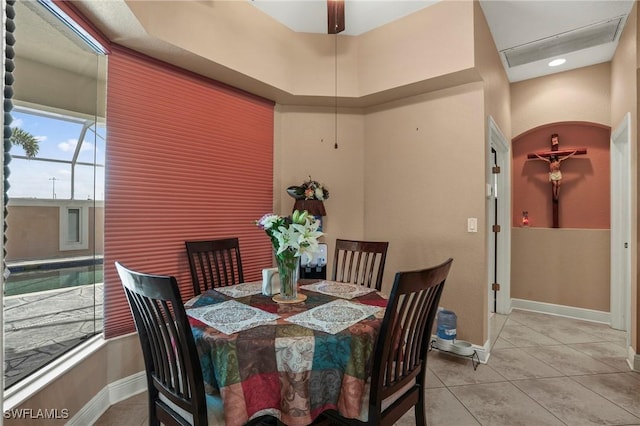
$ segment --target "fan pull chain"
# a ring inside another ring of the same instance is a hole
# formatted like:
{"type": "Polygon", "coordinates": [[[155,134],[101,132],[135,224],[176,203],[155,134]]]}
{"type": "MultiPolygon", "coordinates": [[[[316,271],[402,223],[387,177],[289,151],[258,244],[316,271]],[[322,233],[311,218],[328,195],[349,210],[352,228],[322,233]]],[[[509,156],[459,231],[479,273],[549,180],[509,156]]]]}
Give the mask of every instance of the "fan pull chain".
{"type": "MultiPolygon", "coordinates": [[[[334,108],[335,115],[334,118],[334,149],[338,149],[338,93],[338,68],[337,64],[338,46],[338,38],[337,27],[338,29],[337,18],[336,20],[336,31],[334,41],[334,86],[335,90],[334,103],[335,101],[334,108]]],[[[337,17],[337,10],[336,12],[336,19],[337,17]]]]}

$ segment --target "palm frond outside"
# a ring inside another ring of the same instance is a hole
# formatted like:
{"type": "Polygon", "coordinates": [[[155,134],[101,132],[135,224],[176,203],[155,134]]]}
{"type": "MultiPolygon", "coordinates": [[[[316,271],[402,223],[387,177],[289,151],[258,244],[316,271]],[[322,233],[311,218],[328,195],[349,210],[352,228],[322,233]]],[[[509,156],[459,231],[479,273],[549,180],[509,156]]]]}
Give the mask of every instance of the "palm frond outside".
{"type": "Polygon", "coordinates": [[[37,138],[30,133],[18,127],[14,127],[10,139],[11,143],[20,146],[25,150],[26,156],[30,158],[35,157],[39,150],[39,142],[37,138]]]}

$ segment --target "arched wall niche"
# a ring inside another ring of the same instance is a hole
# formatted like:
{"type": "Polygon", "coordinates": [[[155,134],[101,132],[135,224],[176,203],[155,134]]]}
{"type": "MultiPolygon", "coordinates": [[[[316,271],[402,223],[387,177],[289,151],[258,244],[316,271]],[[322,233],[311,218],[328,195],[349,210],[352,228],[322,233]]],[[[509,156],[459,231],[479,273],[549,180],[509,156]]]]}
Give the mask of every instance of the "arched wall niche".
{"type": "Polygon", "coordinates": [[[586,155],[575,155],[561,162],[562,181],[559,196],[559,210],[558,215],[560,228],[599,229],[610,229],[610,126],[589,122],[555,122],[533,128],[512,139],[512,192],[512,222],[514,227],[522,227],[522,216],[524,211],[528,212],[529,227],[552,228],[553,224],[551,184],[548,177],[549,163],[538,159],[528,159],[527,154],[551,150],[551,134],[559,134],[559,150],[586,148],[586,155]]]}

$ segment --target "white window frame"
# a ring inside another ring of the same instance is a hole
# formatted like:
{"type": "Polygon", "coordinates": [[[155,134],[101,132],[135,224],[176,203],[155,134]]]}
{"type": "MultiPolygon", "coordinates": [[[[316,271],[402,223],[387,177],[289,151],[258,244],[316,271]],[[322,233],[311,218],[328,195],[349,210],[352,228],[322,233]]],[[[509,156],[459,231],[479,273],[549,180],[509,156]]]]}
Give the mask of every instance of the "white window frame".
{"type": "Polygon", "coordinates": [[[89,226],[89,207],[76,203],[70,203],[60,206],[59,215],[59,250],[62,251],[88,249],[89,226]],[[78,209],[80,213],[79,218],[80,222],[79,227],[79,241],[75,242],[68,241],[69,221],[69,212],[72,208],[74,210],[78,209]]]}

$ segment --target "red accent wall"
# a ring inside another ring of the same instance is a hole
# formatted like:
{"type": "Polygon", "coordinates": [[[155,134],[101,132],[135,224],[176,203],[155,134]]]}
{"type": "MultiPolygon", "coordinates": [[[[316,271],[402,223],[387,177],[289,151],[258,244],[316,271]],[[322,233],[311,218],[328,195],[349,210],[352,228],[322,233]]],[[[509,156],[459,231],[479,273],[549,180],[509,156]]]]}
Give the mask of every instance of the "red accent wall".
{"type": "Polygon", "coordinates": [[[522,226],[522,211],[528,211],[530,227],[552,227],[552,205],[551,184],[548,180],[549,163],[536,159],[527,159],[527,154],[551,149],[550,136],[555,133],[559,134],[559,149],[587,148],[587,155],[574,156],[561,163],[562,179],[559,204],[559,224],[561,228],[610,229],[610,128],[596,123],[576,122],[560,122],[537,127],[514,138],[512,142],[512,178],[513,226],[522,226]]]}
{"type": "Polygon", "coordinates": [[[272,266],[272,253],[269,238],[252,223],[273,208],[273,103],[179,69],[117,46],[113,46],[108,65],[106,182],[105,219],[105,334],[107,338],[135,330],[114,264],[116,260],[133,269],[148,273],[173,275],[177,278],[184,300],[192,296],[191,281],[184,240],[239,237],[245,280],[260,280],[260,269],[272,266]]]}

